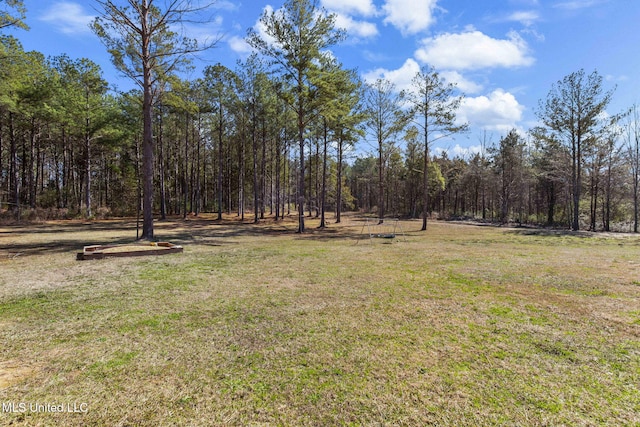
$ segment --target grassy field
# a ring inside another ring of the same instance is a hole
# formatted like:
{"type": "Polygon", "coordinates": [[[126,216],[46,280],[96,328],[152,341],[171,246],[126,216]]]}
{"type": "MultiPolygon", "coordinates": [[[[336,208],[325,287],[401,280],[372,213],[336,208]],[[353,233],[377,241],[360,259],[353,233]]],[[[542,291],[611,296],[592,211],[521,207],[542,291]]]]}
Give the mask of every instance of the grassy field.
{"type": "Polygon", "coordinates": [[[229,218],[221,222],[206,219],[158,222],[156,236],[184,246],[184,253],[165,256],[78,261],[74,258],[83,245],[131,242],[136,224],[127,221],[69,222],[0,227],[0,421],[0,425],[231,426],[426,426],[598,426],[640,426],[640,237],[627,235],[607,236],[432,222],[427,232],[418,232],[420,222],[402,222],[405,239],[361,239],[362,223],[354,218],[326,230],[297,235],[295,222],[245,224],[229,218]]]}

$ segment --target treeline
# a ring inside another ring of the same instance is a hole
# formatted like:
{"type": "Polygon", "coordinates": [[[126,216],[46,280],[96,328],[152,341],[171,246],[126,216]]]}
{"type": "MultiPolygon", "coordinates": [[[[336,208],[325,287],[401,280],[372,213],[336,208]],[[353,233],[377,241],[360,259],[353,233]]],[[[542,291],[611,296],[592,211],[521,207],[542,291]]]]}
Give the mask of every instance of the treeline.
{"type": "MultiPolygon", "coordinates": [[[[543,139],[536,139],[535,134],[523,135],[513,130],[496,142],[482,141],[480,152],[451,157],[444,151],[433,157],[432,199],[429,209],[433,216],[443,219],[480,220],[488,222],[537,225],[557,227],[571,227],[574,213],[571,156],[569,149],[543,139]]],[[[618,130],[625,132],[616,139],[603,140],[601,144],[588,147],[584,156],[584,174],[581,181],[583,189],[578,211],[581,228],[596,231],[637,231],[638,183],[638,117],[618,130]]],[[[392,215],[418,217],[420,210],[420,182],[415,166],[422,163],[421,155],[416,149],[416,143],[410,139],[404,150],[396,147],[389,151],[384,174],[384,185],[388,189],[385,201],[387,211],[392,215]]],[[[349,173],[349,186],[354,197],[356,210],[377,211],[378,196],[377,177],[377,157],[371,156],[356,159],[349,173]]]]}
{"type": "Polygon", "coordinates": [[[90,217],[100,210],[112,209],[114,213],[134,213],[137,198],[135,165],[136,101],[131,95],[116,96],[108,93],[108,83],[102,78],[100,68],[88,59],[73,60],[65,56],[46,58],[38,52],[24,52],[19,42],[13,37],[1,36],[0,41],[0,185],[0,202],[3,208],[19,218],[23,215],[77,216],[83,214],[90,217]]]}
{"type": "MultiPolygon", "coordinates": [[[[398,92],[387,80],[366,84],[324,51],[344,37],[334,26],[333,16],[319,13],[310,1],[288,0],[283,13],[265,13],[261,20],[268,34],[278,42],[270,45],[258,33],[250,32],[247,39],[257,52],[233,70],[221,65],[206,67],[199,79],[183,80],[158,65],[150,71],[151,83],[139,82],[142,90],[123,93],[111,90],[99,67],[90,60],[63,56],[48,58],[37,52],[25,52],[16,37],[0,35],[0,215],[9,218],[34,219],[139,215],[149,195],[155,217],[211,212],[233,214],[258,221],[268,215],[278,219],[297,214],[303,232],[305,215],[320,217],[324,226],[326,212],[333,212],[332,221],[339,222],[341,212],[348,209],[384,216],[422,217],[425,230],[428,218],[466,218],[604,230],[638,230],[638,188],[640,173],[640,122],[636,112],[612,117],[605,112],[613,94],[604,90],[598,73],[574,72],[553,86],[536,111],[542,126],[523,134],[513,130],[496,141],[483,140],[481,151],[451,158],[446,152],[432,152],[434,142],[468,130],[468,124],[459,124],[455,117],[462,98],[454,86],[443,81],[435,70],[425,66],[414,78],[411,92],[398,92]]],[[[126,50],[132,61],[128,69],[133,75],[137,65],[132,49],[126,50]]],[[[171,37],[169,32],[160,55],[168,57],[171,37]]],[[[147,10],[163,17],[157,9],[147,10]]],[[[102,26],[97,34],[107,34],[102,26]]]]}
{"type": "MultiPolygon", "coordinates": [[[[368,210],[376,200],[399,215],[416,216],[420,205],[429,213],[445,218],[472,218],[504,223],[511,222],[552,226],[568,226],[575,230],[586,228],[593,231],[620,230],[638,232],[639,223],[640,117],[635,107],[615,115],[606,112],[614,93],[604,89],[602,77],[595,71],[588,75],[581,69],[565,77],[552,86],[545,100],[541,100],[536,113],[542,125],[522,134],[513,129],[493,144],[483,139],[480,152],[462,157],[448,158],[446,151],[425,161],[421,144],[427,154],[430,142],[418,141],[426,125],[420,129],[410,125],[404,132],[403,151],[391,142],[379,150],[378,168],[387,165],[378,192],[387,191],[385,198],[376,197],[376,189],[369,184],[376,172],[374,158],[356,160],[354,167],[357,171],[351,185],[353,195],[368,210]],[[422,171],[428,171],[428,185],[419,183],[420,165],[425,165],[422,171]],[[428,197],[421,199],[420,185],[428,190],[428,197]]],[[[424,82],[424,74],[414,80],[414,91],[419,92],[416,82],[424,82]]],[[[453,108],[443,109],[450,114],[453,108]]]]}
{"type": "MultiPolygon", "coordinates": [[[[141,150],[142,124],[140,114],[141,94],[137,91],[121,94],[109,91],[98,66],[87,59],[73,60],[65,56],[48,58],[36,52],[24,52],[16,39],[2,36],[0,48],[4,59],[0,64],[0,201],[5,217],[39,218],[135,215],[140,207],[141,187],[141,150]]],[[[191,82],[173,78],[158,97],[154,118],[156,211],[159,216],[197,214],[201,212],[234,213],[259,219],[267,214],[280,218],[294,210],[299,169],[292,147],[296,132],[293,114],[273,90],[273,83],[264,72],[255,72],[260,62],[253,58],[235,72],[220,65],[205,68],[203,77],[191,82]]],[[[325,210],[335,210],[338,190],[335,151],[329,144],[327,123],[319,122],[307,137],[306,182],[308,211],[319,216],[324,193],[325,210]]],[[[354,205],[348,187],[342,187],[341,196],[344,208],[349,209],[354,205]]]]}

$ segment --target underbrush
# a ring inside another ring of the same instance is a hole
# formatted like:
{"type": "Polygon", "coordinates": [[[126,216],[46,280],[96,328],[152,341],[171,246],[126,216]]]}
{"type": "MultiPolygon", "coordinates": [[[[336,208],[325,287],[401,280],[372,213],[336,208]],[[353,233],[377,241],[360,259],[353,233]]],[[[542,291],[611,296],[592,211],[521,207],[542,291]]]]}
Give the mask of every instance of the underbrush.
{"type": "MultiPolygon", "coordinates": [[[[84,218],[82,211],[65,208],[21,208],[19,212],[15,210],[0,210],[0,224],[6,225],[11,224],[19,224],[40,223],[45,221],[64,220],[80,219],[84,218]]],[[[113,214],[109,208],[101,207],[94,210],[92,216],[87,219],[94,220],[102,220],[112,218],[113,214]]]]}

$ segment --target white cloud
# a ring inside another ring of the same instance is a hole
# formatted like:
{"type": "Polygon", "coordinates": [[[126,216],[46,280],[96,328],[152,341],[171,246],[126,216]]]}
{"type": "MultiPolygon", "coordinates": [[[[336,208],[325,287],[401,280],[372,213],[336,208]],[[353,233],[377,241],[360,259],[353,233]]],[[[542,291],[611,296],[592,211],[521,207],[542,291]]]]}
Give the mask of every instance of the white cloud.
{"type": "Polygon", "coordinates": [[[518,22],[526,27],[530,27],[536,22],[540,20],[540,13],[533,9],[523,9],[510,12],[502,13],[496,16],[488,18],[489,22],[503,23],[504,22],[518,22]]]}
{"type": "Polygon", "coordinates": [[[587,8],[598,5],[604,2],[604,0],[571,0],[569,1],[563,1],[556,4],[553,7],[560,9],[571,10],[578,10],[587,8]]]}
{"type": "Polygon", "coordinates": [[[456,144],[453,148],[449,147],[445,148],[439,147],[434,147],[434,151],[439,155],[444,152],[451,158],[458,157],[468,159],[478,153],[482,152],[482,145],[474,145],[466,147],[462,147],[460,144],[456,144]]]}
{"type": "Polygon", "coordinates": [[[244,38],[236,36],[231,36],[227,41],[228,44],[232,51],[236,52],[242,56],[245,56],[249,54],[253,51],[252,47],[248,44],[244,38]]]}
{"type": "Polygon", "coordinates": [[[482,145],[474,145],[467,147],[462,147],[457,143],[454,148],[450,152],[457,156],[464,157],[469,157],[479,153],[482,151],[482,145]]]}
{"type": "Polygon", "coordinates": [[[434,23],[433,13],[436,7],[437,0],[386,0],[382,8],[383,11],[386,16],[384,20],[385,24],[390,24],[397,28],[404,34],[415,34],[428,29],[430,25],[434,23]]]}
{"type": "Polygon", "coordinates": [[[89,25],[95,18],[95,16],[87,14],[84,10],[82,6],[76,3],[68,2],[56,2],[38,19],[44,22],[48,22],[61,32],[65,34],[70,34],[87,33],[91,31],[89,25]]]}
{"type": "Polygon", "coordinates": [[[509,0],[510,3],[521,4],[531,6],[539,6],[540,3],[539,0],[509,0]]]}
{"type": "Polygon", "coordinates": [[[628,76],[624,75],[615,76],[610,74],[608,74],[605,76],[605,80],[609,82],[625,82],[630,80],[630,78],[628,76]]]}
{"type": "Polygon", "coordinates": [[[423,46],[415,52],[416,58],[423,63],[427,63],[439,69],[450,69],[463,70],[502,67],[507,68],[532,65],[534,60],[529,54],[528,44],[516,32],[510,32],[507,39],[495,39],[488,36],[479,31],[475,30],[457,34],[447,33],[423,40],[423,46]]]}
{"type": "Polygon", "coordinates": [[[336,14],[336,19],[335,23],[337,28],[342,28],[346,30],[349,35],[359,38],[369,38],[374,37],[378,35],[378,30],[375,24],[369,22],[361,21],[356,21],[350,17],[346,15],[340,14],[336,14]]]}
{"type": "Polygon", "coordinates": [[[437,73],[448,83],[455,84],[458,89],[463,92],[468,94],[473,93],[477,93],[482,90],[482,86],[466,78],[462,75],[456,71],[442,71],[437,73]]]}
{"type": "MultiPolygon", "coordinates": [[[[394,70],[390,70],[382,68],[375,69],[363,75],[363,79],[367,82],[372,83],[379,79],[385,79],[393,83],[396,87],[398,91],[403,90],[408,91],[412,90],[412,80],[421,69],[420,64],[413,59],[409,58],[405,62],[399,69],[394,70]]],[[[455,84],[459,90],[465,93],[477,93],[482,90],[482,86],[466,78],[458,72],[446,70],[437,72],[442,77],[445,82],[455,84]]]]}
{"type": "Polygon", "coordinates": [[[457,114],[457,119],[462,123],[467,122],[474,127],[479,127],[486,130],[493,130],[505,133],[512,129],[517,127],[523,116],[524,108],[512,94],[501,89],[496,89],[487,96],[469,97],[463,99],[457,114]]]}
{"type": "Polygon", "coordinates": [[[376,10],[371,0],[322,0],[321,2],[322,6],[329,10],[345,14],[355,14],[365,16],[372,16],[376,14],[376,10]]]}
{"type": "Polygon", "coordinates": [[[211,6],[219,10],[234,11],[239,9],[239,4],[234,4],[233,2],[226,0],[221,0],[223,1],[218,0],[211,6]]]}
{"type": "Polygon", "coordinates": [[[222,16],[216,16],[212,21],[206,24],[194,23],[187,23],[177,24],[171,27],[171,30],[182,37],[185,37],[196,40],[199,46],[205,46],[215,42],[221,39],[223,20],[222,16]]]}
{"type": "Polygon", "coordinates": [[[363,52],[362,50],[362,55],[367,61],[372,62],[382,62],[386,61],[390,59],[388,55],[386,53],[379,51],[364,50],[363,52]]]}
{"type": "Polygon", "coordinates": [[[402,67],[396,70],[390,70],[379,68],[364,74],[363,78],[366,82],[373,83],[379,78],[388,80],[395,85],[398,91],[405,90],[410,90],[412,81],[415,76],[420,70],[420,66],[414,59],[408,59],[403,65],[402,67]]]}
{"type": "Polygon", "coordinates": [[[521,31],[522,34],[526,34],[530,36],[539,42],[544,42],[546,38],[545,39],[545,35],[532,28],[526,28],[521,31]]]}
{"type": "Polygon", "coordinates": [[[529,26],[540,19],[538,12],[529,10],[531,11],[518,11],[514,12],[508,16],[507,15],[506,21],[512,21],[519,22],[526,26],[529,26]]]}
{"type": "MultiPolygon", "coordinates": [[[[263,22],[259,18],[253,28],[263,41],[270,45],[277,45],[276,39],[271,36],[267,33],[267,28],[263,22]]],[[[271,5],[266,5],[263,10],[264,14],[270,15],[275,12],[271,5]]],[[[282,14],[281,9],[274,13],[282,14]]]]}

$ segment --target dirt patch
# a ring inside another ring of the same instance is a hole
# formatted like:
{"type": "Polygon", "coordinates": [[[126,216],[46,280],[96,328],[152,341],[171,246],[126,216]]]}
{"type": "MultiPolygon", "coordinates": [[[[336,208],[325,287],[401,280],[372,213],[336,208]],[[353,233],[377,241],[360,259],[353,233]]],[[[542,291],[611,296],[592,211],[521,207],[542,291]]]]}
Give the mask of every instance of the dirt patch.
{"type": "Polygon", "coordinates": [[[20,383],[35,373],[36,369],[30,366],[26,365],[14,360],[8,360],[10,361],[0,362],[0,391],[20,383]]]}

